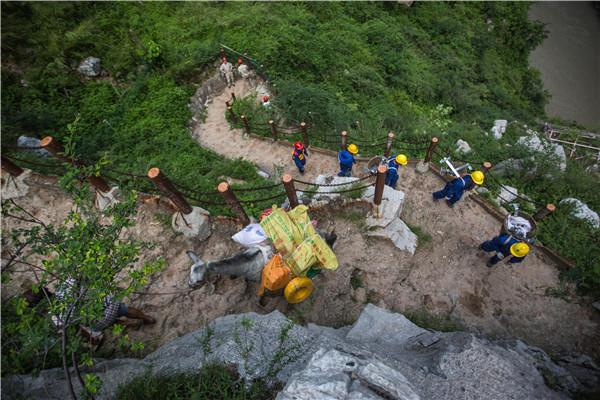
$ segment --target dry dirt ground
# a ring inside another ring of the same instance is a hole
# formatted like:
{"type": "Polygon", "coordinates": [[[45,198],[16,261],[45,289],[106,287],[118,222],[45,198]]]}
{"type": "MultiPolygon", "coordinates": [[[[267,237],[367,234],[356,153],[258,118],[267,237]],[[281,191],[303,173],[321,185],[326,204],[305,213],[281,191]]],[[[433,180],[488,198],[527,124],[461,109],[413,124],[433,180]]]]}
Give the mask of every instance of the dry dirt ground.
{"type": "MultiPolygon", "coordinates": [[[[365,208],[344,208],[333,206],[330,213],[313,214],[322,230],[334,230],[339,235],[334,250],[339,262],[338,270],[324,272],[314,278],[316,290],[302,303],[291,305],[282,297],[269,298],[265,306],[260,305],[257,295],[259,284],[221,276],[194,291],[187,287],[191,263],[185,251],[194,250],[202,260],[224,258],[242,251],[243,247],[229,238],[240,229],[235,223],[225,220],[214,221],[212,235],[204,242],[175,233],[161,220],[171,212],[140,201],[136,226],[129,231],[135,239],[157,243],[156,249],[142,255],[142,262],[161,255],[166,263],[164,269],[153,277],[141,293],[133,296],[125,302],[157,317],[157,324],[126,332],[133,338],[140,338],[147,344],[144,354],[174,338],[196,330],[220,316],[249,312],[267,313],[277,309],[289,317],[298,316],[301,322],[336,327],[354,323],[367,301],[397,312],[421,309],[455,318],[488,338],[519,338],[524,342],[557,353],[580,352],[596,357],[600,356],[600,314],[588,306],[545,295],[545,288],[559,286],[557,266],[534,247],[523,263],[512,265],[501,263],[490,269],[484,265],[489,254],[478,250],[478,245],[499,233],[501,224],[466,194],[451,210],[442,202],[433,202],[431,193],[444,185],[432,170],[419,175],[410,164],[403,170],[397,189],[407,193],[401,219],[431,236],[431,240],[420,244],[415,254],[399,250],[388,240],[369,237],[364,222],[365,208]],[[354,290],[351,285],[352,274],[364,287],[354,290]]],[[[228,157],[242,157],[257,164],[272,175],[275,166],[280,165],[295,177],[299,175],[291,159],[291,147],[245,138],[240,130],[231,131],[224,117],[228,92],[213,99],[208,106],[206,122],[197,126],[191,134],[200,144],[228,157]]],[[[43,220],[56,222],[65,217],[71,203],[54,183],[32,179],[28,196],[15,200],[43,220]]],[[[313,153],[308,160],[304,181],[323,173],[338,173],[337,158],[313,153]]],[[[31,285],[31,277],[25,274],[1,290],[3,299],[22,292],[31,285]]],[[[244,81],[238,80],[234,91],[240,96],[249,90],[244,81]]],[[[15,222],[4,218],[1,229],[13,229],[15,222]]],[[[107,334],[102,347],[114,346],[116,341],[107,334]]],[[[362,171],[363,162],[354,169],[362,171]]]]}

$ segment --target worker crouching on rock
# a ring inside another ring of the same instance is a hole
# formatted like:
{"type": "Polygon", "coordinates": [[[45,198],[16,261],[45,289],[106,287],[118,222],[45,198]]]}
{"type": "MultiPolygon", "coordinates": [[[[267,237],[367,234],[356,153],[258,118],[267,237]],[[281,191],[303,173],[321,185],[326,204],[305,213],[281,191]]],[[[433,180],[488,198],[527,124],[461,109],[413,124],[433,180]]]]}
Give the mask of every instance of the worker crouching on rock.
{"type": "Polygon", "coordinates": [[[300,142],[296,142],[294,146],[296,148],[293,152],[293,159],[301,174],[304,174],[304,167],[306,163],[308,152],[307,154],[307,150],[304,145],[300,142]]]}
{"type": "Polygon", "coordinates": [[[407,159],[405,155],[400,154],[394,158],[390,158],[388,165],[388,172],[387,170],[385,185],[395,188],[397,184],[399,178],[398,169],[400,165],[407,165],[407,159]]]}
{"type": "Polygon", "coordinates": [[[446,184],[444,188],[440,191],[432,193],[435,201],[445,197],[448,207],[452,208],[457,201],[461,198],[465,190],[471,190],[475,185],[481,185],[484,180],[484,174],[480,171],[475,171],[470,175],[466,175],[460,178],[457,178],[446,184]]]}
{"type": "Polygon", "coordinates": [[[343,150],[339,153],[338,158],[340,162],[340,166],[341,172],[338,173],[338,176],[345,177],[351,177],[352,165],[356,162],[354,157],[358,152],[357,146],[353,144],[350,144],[347,149],[348,150],[343,150]]]}
{"type": "Polygon", "coordinates": [[[496,254],[489,259],[486,264],[487,267],[491,267],[506,257],[512,256],[508,262],[511,264],[522,262],[529,251],[529,246],[526,244],[519,241],[511,235],[506,234],[502,234],[489,241],[486,241],[480,245],[480,249],[489,252],[496,252],[496,254]]]}

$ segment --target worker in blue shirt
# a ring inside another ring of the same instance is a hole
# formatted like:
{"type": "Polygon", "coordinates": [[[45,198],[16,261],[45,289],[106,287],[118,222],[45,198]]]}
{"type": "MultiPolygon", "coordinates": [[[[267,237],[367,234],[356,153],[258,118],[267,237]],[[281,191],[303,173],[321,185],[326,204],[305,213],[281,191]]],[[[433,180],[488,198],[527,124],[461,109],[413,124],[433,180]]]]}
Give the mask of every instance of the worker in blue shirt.
{"type": "Polygon", "coordinates": [[[350,144],[347,149],[348,150],[343,150],[339,153],[338,158],[340,162],[340,166],[341,172],[338,173],[338,176],[345,177],[350,177],[353,164],[356,162],[353,155],[357,154],[358,152],[357,146],[353,144],[350,144]]]}
{"type": "Polygon", "coordinates": [[[449,208],[452,208],[455,202],[461,198],[465,190],[470,190],[475,184],[480,185],[483,183],[484,175],[481,171],[475,171],[470,175],[466,175],[460,178],[457,178],[446,184],[444,188],[440,191],[432,193],[435,201],[444,197],[449,208]]]}
{"type": "Polygon", "coordinates": [[[406,155],[400,154],[394,158],[389,158],[388,168],[388,172],[387,170],[385,185],[395,188],[399,178],[398,169],[399,165],[407,165],[407,160],[406,155]]]}
{"type": "Polygon", "coordinates": [[[486,262],[487,267],[491,267],[504,258],[512,255],[511,259],[507,262],[511,264],[522,262],[529,251],[529,246],[526,244],[521,242],[509,234],[502,234],[489,241],[486,241],[480,245],[480,249],[487,252],[495,252],[497,253],[486,262]]]}
{"type": "Polygon", "coordinates": [[[296,142],[294,146],[295,146],[295,150],[293,152],[293,159],[301,174],[304,174],[304,167],[306,163],[308,152],[307,154],[307,150],[304,145],[300,142],[296,142]]]}

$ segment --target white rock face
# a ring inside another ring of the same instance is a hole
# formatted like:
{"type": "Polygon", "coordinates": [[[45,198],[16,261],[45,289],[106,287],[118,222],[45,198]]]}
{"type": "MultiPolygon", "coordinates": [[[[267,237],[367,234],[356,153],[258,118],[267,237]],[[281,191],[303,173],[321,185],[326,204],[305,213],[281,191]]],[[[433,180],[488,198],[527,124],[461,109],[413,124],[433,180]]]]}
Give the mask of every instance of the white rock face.
{"type": "Polygon", "coordinates": [[[558,159],[558,166],[560,170],[564,172],[566,168],[566,155],[563,146],[544,140],[542,141],[534,131],[532,135],[520,137],[517,143],[521,144],[525,146],[531,150],[543,153],[550,157],[558,159]]]}
{"type": "Polygon", "coordinates": [[[18,177],[14,177],[4,170],[1,170],[1,176],[3,184],[0,191],[2,199],[18,198],[27,195],[29,190],[29,186],[25,183],[25,179],[30,176],[32,171],[28,169],[24,169],[24,171],[18,177]]]}
{"type": "Polygon", "coordinates": [[[400,218],[397,218],[388,225],[384,227],[379,227],[374,231],[369,233],[370,236],[375,236],[389,238],[398,249],[409,251],[412,255],[415,252],[418,244],[418,238],[400,218]]]}
{"type": "Polygon", "coordinates": [[[493,135],[495,139],[501,139],[506,130],[507,126],[507,120],[496,120],[494,123],[494,128],[493,126],[491,130],[493,135]]]}
{"type": "Polygon", "coordinates": [[[560,201],[559,205],[569,204],[574,206],[573,214],[572,215],[576,218],[586,220],[590,223],[596,228],[600,228],[600,218],[598,214],[592,210],[584,203],[577,199],[573,198],[565,198],[560,201]]]}
{"type": "Polygon", "coordinates": [[[464,141],[461,139],[459,139],[456,144],[457,148],[457,151],[465,153],[467,153],[471,151],[471,149],[468,143],[469,142],[464,141]]]}
{"type": "Polygon", "coordinates": [[[177,212],[173,215],[172,222],[172,226],[175,231],[183,233],[187,237],[196,237],[201,241],[207,239],[211,234],[210,212],[199,207],[192,207],[192,213],[183,215],[181,212],[177,212]]]}
{"type": "MultiPolygon", "coordinates": [[[[401,216],[405,193],[402,191],[393,189],[388,186],[384,186],[382,201],[381,205],[379,207],[379,216],[368,214],[366,221],[367,226],[374,226],[385,227],[401,216]]],[[[362,198],[366,200],[373,201],[375,188],[372,186],[367,188],[362,198]]]]}
{"type": "Polygon", "coordinates": [[[94,57],[86,57],[80,64],[77,71],[82,74],[90,77],[94,77],[99,75],[101,71],[101,59],[94,57]]]}
{"type": "Polygon", "coordinates": [[[257,171],[257,173],[261,176],[266,179],[269,179],[269,174],[261,170],[257,171]]]}
{"type": "Polygon", "coordinates": [[[518,190],[515,188],[508,186],[504,185],[506,186],[501,187],[501,189],[496,200],[497,202],[502,203],[509,203],[516,199],[518,194],[518,190]]]}
{"type": "Polygon", "coordinates": [[[338,186],[320,186],[316,191],[317,193],[313,195],[313,199],[328,199],[335,198],[341,195],[337,193],[327,193],[329,192],[333,192],[337,190],[346,190],[350,189],[353,183],[359,180],[359,178],[351,177],[342,177],[331,175],[326,174],[317,176],[313,182],[314,184],[319,185],[340,185],[338,186]]]}

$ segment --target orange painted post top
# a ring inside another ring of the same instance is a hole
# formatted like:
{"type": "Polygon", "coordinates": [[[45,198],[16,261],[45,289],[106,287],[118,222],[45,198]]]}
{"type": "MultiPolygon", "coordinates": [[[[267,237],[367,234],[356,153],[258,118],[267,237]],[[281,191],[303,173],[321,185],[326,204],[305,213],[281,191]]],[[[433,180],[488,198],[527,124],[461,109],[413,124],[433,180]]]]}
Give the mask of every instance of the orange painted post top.
{"type": "Polygon", "coordinates": [[[491,163],[487,162],[484,162],[482,168],[479,170],[483,173],[486,174],[489,170],[491,167],[491,163]]]}
{"type": "Polygon", "coordinates": [[[179,209],[183,214],[189,214],[194,210],[187,202],[182,195],[173,185],[168,179],[162,172],[159,168],[154,167],[150,169],[148,173],[148,177],[152,180],[156,187],[164,193],[179,209]]]}
{"type": "Polygon", "coordinates": [[[533,218],[536,222],[544,218],[549,215],[553,212],[555,211],[555,206],[552,204],[547,204],[546,207],[538,211],[533,217],[533,218]]]}
{"type": "Polygon", "coordinates": [[[282,178],[283,183],[286,193],[287,196],[290,202],[290,206],[292,209],[298,206],[299,204],[296,193],[294,185],[292,176],[289,174],[284,174],[282,178]]]}
{"type": "Polygon", "coordinates": [[[347,133],[346,131],[342,131],[341,134],[341,150],[347,150],[347,133]]]}
{"type": "Polygon", "coordinates": [[[218,186],[218,190],[226,202],[238,218],[244,227],[250,224],[250,220],[248,216],[235,195],[233,191],[229,188],[229,184],[226,182],[221,182],[218,186]]]}

